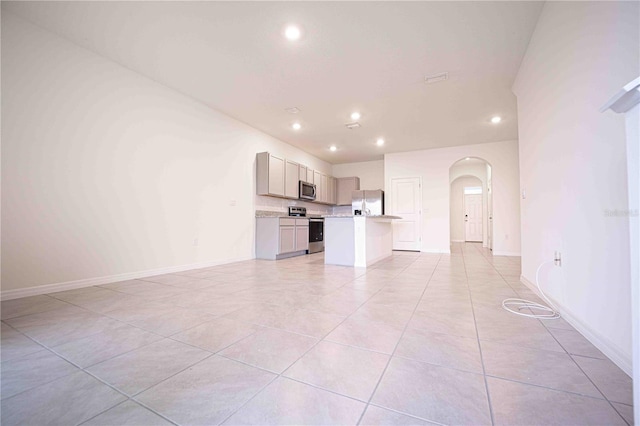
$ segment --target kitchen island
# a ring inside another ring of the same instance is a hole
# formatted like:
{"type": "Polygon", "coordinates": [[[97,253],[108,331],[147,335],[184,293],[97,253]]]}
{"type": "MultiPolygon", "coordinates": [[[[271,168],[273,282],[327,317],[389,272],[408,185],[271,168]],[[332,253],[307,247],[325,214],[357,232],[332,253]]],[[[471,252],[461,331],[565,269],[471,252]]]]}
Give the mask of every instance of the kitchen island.
{"type": "Polygon", "coordinates": [[[348,215],[332,216],[324,216],[325,264],[361,267],[366,267],[372,264],[392,255],[392,219],[402,219],[397,216],[386,215],[374,216],[358,216],[348,215]]]}

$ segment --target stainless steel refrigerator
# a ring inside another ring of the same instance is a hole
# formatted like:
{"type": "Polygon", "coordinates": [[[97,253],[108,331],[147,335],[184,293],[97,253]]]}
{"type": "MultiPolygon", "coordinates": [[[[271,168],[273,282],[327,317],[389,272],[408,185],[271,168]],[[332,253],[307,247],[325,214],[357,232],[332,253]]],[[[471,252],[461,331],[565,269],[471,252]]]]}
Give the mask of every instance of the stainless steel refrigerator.
{"type": "Polygon", "coordinates": [[[359,190],[352,192],[352,214],[357,215],[384,215],[384,190],[359,190]]]}

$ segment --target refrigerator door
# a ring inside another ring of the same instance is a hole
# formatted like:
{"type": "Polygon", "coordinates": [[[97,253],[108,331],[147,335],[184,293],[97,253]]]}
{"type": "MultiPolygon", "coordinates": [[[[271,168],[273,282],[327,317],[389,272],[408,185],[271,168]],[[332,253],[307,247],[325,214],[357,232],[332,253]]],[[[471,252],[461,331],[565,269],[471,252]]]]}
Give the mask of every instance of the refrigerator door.
{"type": "Polygon", "coordinates": [[[357,190],[352,192],[352,215],[365,215],[364,208],[364,197],[365,191],[361,190],[357,190]]]}
{"type": "Polygon", "coordinates": [[[383,190],[365,190],[365,210],[362,214],[371,215],[384,215],[384,194],[383,190]]]}

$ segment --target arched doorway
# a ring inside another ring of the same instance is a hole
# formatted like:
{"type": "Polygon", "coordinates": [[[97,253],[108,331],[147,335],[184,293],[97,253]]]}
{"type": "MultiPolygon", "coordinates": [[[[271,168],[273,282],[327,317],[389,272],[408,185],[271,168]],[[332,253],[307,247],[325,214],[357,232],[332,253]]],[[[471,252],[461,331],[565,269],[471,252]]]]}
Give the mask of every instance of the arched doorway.
{"type": "Polygon", "coordinates": [[[449,173],[450,190],[449,195],[450,217],[450,242],[482,242],[483,247],[492,248],[493,220],[492,214],[493,208],[491,185],[491,165],[483,158],[467,157],[457,161],[450,166],[449,173]]]}

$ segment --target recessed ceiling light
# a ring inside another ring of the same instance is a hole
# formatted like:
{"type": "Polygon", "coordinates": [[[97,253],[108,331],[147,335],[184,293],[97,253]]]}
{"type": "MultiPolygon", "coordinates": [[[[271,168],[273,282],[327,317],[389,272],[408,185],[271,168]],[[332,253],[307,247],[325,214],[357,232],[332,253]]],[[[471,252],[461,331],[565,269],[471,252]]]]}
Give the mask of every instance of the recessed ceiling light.
{"type": "Polygon", "coordinates": [[[465,160],[470,160],[470,157],[466,157],[468,158],[465,158],[465,160]]]}
{"type": "Polygon", "coordinates": [[[500,123],[502,119],[501,118],[500,116],[495,116],[491,118],[491,122],[495,124],[500,123]]]}
{"type": "Polygon", "coordinates": [[[383,138],[378,138],[376,142],[377,145],[380,146],[384,145],[385,141],[383,138]]]}
{"type": "Polygon", "coordinates": [[[301,128],[301,124],[297,122],[292,124],[292,128],[295,130],[300,130],[301,128]]]}
{"type": "Polygon", "coordinates": [[[360,119],[361,115],[360,113],[356,111],[351,114],[351,118],[352,120],[356,120],[360,119]]]}
{"type": "Polygon", "coordinates": [[[334,145],[333,145],[329,147],[330,151],[335,152],[337,149],[338,148],[334,145]]]}
{"type": "Polygon", "coordinates": [[[299,39],[301,35],[301,31],[300,30],[297,26],[293,25],[290,25],[286,27],[285,32],[285,37],[290,40],[294,41],[299,39]]]}

